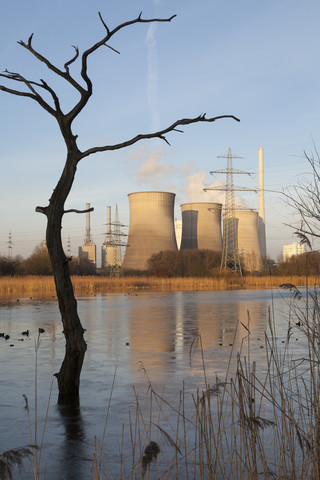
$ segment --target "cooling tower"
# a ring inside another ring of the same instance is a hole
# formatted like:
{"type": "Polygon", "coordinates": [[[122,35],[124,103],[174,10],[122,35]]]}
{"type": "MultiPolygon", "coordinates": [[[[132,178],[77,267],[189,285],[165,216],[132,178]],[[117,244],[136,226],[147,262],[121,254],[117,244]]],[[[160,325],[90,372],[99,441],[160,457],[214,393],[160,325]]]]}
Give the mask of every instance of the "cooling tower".
{"type": "Polygon", "coordinates": [[[182,230],[181,249],[208,249],[218,251],[222,251],[221,218],[221,210],[222,206],[220,203],[204,202],[198,203],[186,203],[181,205],[182,219],[182,230]]]}
{"type": "Polygon", "coordinates": [[[258,232],[258,213],[254,211],[235,210],[235,216],[238,221],[237,223],[238,237],[238,244],[240,259],[245,270],[252,272],[261,270],[263,265],[258,232]]]}
{"type": "Polygon", "coordinates": [[[130,214],[129,223],[128,245],[126,251],[123,262],[123,269],[131,269],[144,270],[148,268],[147,261],[154,253],[167,250],[176,250],[177,248],[174,225],[174,206],[175,194],[167,192],[150,191],[148,192],[138,192],[128,194],[130,214]]]}

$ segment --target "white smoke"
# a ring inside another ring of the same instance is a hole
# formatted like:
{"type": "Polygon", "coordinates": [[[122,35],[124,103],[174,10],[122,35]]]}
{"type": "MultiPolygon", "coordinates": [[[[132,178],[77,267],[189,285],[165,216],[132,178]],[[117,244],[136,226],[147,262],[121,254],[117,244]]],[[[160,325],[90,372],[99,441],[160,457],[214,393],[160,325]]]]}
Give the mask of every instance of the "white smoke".
{"type": "Polygon", "coordinates": [[[137,173],[137,179],[138,183],[143,184],[149,184],[157,188],[161,185],[166,185],[170,176],[174,174],[175,169],[173,165],[163,163],[161,157],[161,150],[153,150],[146,156],[145,160],[141,163],[137,173]]]}
{"type": "MultiPolygon", "coordinates": [[[[161,148],[150,150],[146,146],[141,146],[134,152],[129,152],[131,177],[135,177],[137,183],[143,186],[144,189],[175,192],[177,196],[176,200],[177,204],[189,202],[208,202],[225,204],[225,176],[221,178],[212,180],[212,176],[207,172],[197,170],[195,164],[191,163],[185,163],[178,166],[163,161],[163,152],[161,148]]],[[[240,196],[235,193],[235,203],[236,207],[247,207],[246,203],[240,196]]]]}
{"type": "MultiPolygon", "coordinates": [[[[196,171],[185,178],[185,187],[183,190],[187,202],[206,202],[221,203],[224,207],[225,203],[225,189],[226,187],[225,180],[221,178],[212,181],[208,181],[208,173],[206,172],[196,171]]],[[[235,194],[235,203],[236,207],[247,207],[246,203],[239,195],[235,194]]]]}
{"type": "Polygon", "coordinates": [[[205,189],[210,188],[214,189],[216,187],[224,188],[224,180],[216,180],[209,183],[206,180],[208,176],[206,172],[196,172],[189,175],[185,180],[185,186],[184,191],[186,198],[186,202],[205,202],[224,203],[224,199],[225,195],[224,191],[215,190],[205,191],[205,189]]]}

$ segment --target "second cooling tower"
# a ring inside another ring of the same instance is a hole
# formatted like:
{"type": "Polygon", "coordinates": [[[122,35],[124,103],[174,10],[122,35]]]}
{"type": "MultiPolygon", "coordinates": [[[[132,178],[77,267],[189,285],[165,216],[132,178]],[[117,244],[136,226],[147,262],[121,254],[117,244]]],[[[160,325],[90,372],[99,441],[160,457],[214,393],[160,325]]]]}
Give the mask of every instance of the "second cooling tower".
{"type": "Polygon", "coordinates": [[[129,225],[128,244],[123,262],[123,269],[131,269],[144,270],[148,268],[147,260],[155,253],[165,250],[176,250],[177,248],[174,226],[174,205],[175,193],[153,191],[128,193],[130,214],[129,225]]]}
{"type": "Polygon", "coordinates": [[[206,202],[202,202],[198,203],[186,203],[181,205],[182,219],[182,236],[180,249],[208,249],[218,251],[222,251],[221,218],[221,209],[222,205],[218,203],[206,202]]]}
{"type": "Polygon", "coordinates": [[[258,213],[254,211],[243,211],[239,210],[235,212],[235,216],[238,221],[238,244],[239,254],[244,266],[245,270],[250,271],[258,271],[262,269],[263,264],[259,239],[258,226],[258,213]]]}

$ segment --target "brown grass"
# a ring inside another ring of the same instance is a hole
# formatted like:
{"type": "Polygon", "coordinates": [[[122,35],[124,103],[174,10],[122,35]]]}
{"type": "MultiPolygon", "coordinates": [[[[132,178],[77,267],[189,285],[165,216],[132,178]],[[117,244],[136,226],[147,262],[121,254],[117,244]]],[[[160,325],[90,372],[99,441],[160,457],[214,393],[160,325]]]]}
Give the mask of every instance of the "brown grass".
{"type": "MultiPolygon", "coordinates": [[[[76,295],[90,296],[100,293],[107,293],[116,292],[129,293],[133,291],[191,291],[195,290],[212,291],[236,289],[260,289],[276,287],[282,284],[289,283],[299,286],[306,286],[306,277],[301,276],[279,277],[257,277],[253,276],[239,277],[235,275],[228,275],[230,276],[215,278],[199,278],[195,277],[183,278],[141,277],[122,277],[118,278],[85,276],[77,276],[71,277],[76,295]]],[[[25,277],[0,277],[0,297],[5,298],[9,297],[54,296],[56,295],[53,277],[47,277],[27,276],[25,277]]],[[[315,285],[318,279],[309,276],[308,281],[309,285],[315,285]]]]}

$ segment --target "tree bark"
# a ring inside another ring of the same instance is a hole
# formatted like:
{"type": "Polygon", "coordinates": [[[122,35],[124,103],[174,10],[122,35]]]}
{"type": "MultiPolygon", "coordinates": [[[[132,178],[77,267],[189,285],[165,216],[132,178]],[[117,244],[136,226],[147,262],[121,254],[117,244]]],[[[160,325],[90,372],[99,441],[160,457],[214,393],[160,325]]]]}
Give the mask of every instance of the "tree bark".
{"type": "Polygon", "coordinates": [[[84,331],[77,310],[77,302],[75,298],[69,270],[68,261],[63,249],[61,236],[62,220],[64,213],[64,205],[70,190],[73,183],[79,156],[79,152],[75,144],[75,138],[72,146],[69,146],[69,152],[64,170],[49,202],[49,205],[43,209],[47,217],[46,242],[52,266],[59,306],[63,327],[63,331],[66,341],[65,356],[59,372],[54,375],[57,377],[59,392],[58,403],[79,405],[79,396],[80,376],[85,354],[87,347],[84,337],[84,331]]]}

